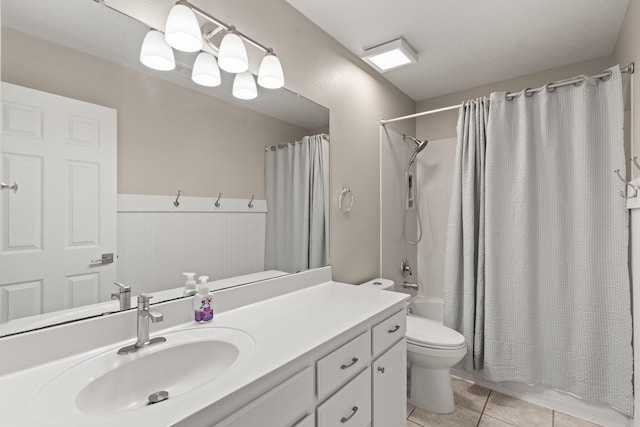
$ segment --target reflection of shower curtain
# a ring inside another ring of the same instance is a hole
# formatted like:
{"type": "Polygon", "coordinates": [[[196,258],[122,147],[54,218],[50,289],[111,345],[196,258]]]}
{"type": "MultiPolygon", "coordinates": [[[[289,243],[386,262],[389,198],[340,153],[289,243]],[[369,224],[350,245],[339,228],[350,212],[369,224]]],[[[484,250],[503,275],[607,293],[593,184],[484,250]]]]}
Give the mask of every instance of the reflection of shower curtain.
{"type": "Polygon", "coordinates": [[[327,265],[328,241],[328,190],[329,180],[328,167],[329,143],[327,135],[306,136],[295,143],[287,144],[285,148],[266,151],[266,182],[267,204],[265,269],[293,272],[327,265]]]}
{"type": "MultiPolygon", "coordinates": [[[[484,293],[479,285],[472,291],[484,310],[484,325],[477,315],[474,330],[484,347],[479,359],[484,377],[491,381],[514,381],[544,385],[609,405],[628,415],[633,411],[632,382],[631,309],[628,264],[628,217],[614,170],[624,166],[622,93],[619,67],[614,67],[611,79],[603,81],[588,78],[578,87],[566,86],[507,101],[504,93],[492,93],[487,129],[486,166],[484,173],[484,214],[477,204],[474,221],[484,225],[484,239],[474,240],[474,236],[464,236],[464,251],[454,248],[448,253],[446,285],[450,296],[455,285],[450,269],[457,260],[474,262],[471,256],[484,250],[484,262],[479,256],[477,268],[484,264],[484,293]]],[[[447,323],[462,316],[459,305],[449,298],[445,305],[447,323]]],[[[455,223],[450,225],[449,238],[455,237],[455,223]]]]}

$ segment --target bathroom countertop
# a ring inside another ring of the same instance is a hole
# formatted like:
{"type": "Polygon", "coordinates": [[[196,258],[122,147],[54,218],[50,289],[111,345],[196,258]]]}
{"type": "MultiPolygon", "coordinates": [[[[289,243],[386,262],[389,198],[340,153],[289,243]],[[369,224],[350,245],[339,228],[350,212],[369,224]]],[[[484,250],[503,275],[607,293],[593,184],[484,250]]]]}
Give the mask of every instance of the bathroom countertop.
{"type": "MultiPolygon", "coordinates": [[[[211,323],[196,326],[200,328],[223,327],[243,330],[253,337],[255,345],[250,357],[243,361],[243,366],[232,367],[233,375],[223,375],[214,382],[214,386],[205,385],[181,399],[180,406],[160,404],[124,412],[105,414],[99,416],[76,411],[70,416],[61,417],[57,414],[39,414],[38,408],[34,407],[34,397],[40,388],[64,371],[92,357],[107,351],[114,351],[130,342],[125,341],[37,366],[0,377],[0,419],[3,426],[118,426],[172,425],[215,404],[225,401],[229,395],[246,387],[275,371],[287,365],[372,318],[381,314],[390,315],[403,308],[408,295],[365,288],[333,282],[328,282],[221,313],[211,323]]],[[[151,336],[157,336],[178,329],[194,327],[193,322],[181,326],[159,331],[151,336]]],[[[199,354],[194,354],[192,359],[183,363],[199,363],[204,370],[206,366],[199,354]]],[[[47,351],[37,348],[32,351],[47,351]]]]}

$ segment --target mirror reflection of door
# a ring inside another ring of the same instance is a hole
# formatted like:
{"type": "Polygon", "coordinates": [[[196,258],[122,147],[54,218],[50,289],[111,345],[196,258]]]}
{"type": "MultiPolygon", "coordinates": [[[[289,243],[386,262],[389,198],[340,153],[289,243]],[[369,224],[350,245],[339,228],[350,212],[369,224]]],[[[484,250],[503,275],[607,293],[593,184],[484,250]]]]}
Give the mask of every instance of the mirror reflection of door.
{"type": "Polygon", "coordinates": [[[116,277],[115,262],[102,261],[102,254],[114,253],[116,246],[116,147],[117,138],[116,111],[112,109],[2,82],[2,136],[0,172],[3,181],[19,182],[18,192],[3,191],[0,198],[1,239],[0,250],[0,322],[32,315],[76,307],[107,300],[116,277]]]}

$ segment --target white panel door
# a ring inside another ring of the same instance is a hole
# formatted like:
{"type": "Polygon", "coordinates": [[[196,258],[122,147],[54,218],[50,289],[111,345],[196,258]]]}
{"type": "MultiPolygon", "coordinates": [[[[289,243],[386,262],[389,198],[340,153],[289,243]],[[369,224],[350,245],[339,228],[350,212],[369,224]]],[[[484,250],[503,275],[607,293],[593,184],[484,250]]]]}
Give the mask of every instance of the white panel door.
{"type": "Polygon", "coordinates": [[[116,277],[116,263],[106,264],[90,262],[100,259],[103,253],[114,253],[116,249],[117,182],[116,161],[117,130],[116,110],[2,82],[2,141],[0,147],[0,177],[3,182],[19,182],[18,192],[3,190],[0,195],[0,322],[26,316],[70,308],[107,300],[116,277]]]}

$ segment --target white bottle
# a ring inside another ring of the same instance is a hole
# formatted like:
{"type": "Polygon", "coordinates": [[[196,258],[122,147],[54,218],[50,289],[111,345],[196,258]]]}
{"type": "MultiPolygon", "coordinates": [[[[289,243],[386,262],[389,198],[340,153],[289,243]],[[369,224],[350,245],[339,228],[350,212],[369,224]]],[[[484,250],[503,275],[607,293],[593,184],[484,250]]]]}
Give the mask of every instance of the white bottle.
{"type": "Polygon", "coordinates": [[[197,292],[194,296],[194,319],[196,323],[203,323],[210,322],[213,318],[213,308],[211,304],[212,296],[207,285],[208,276],[199,276],[200,283],[197,288],[197,292]]]}
{"type": "Polygon", "coordinates": [[[183,296],[192,296],[196,294],[197,293],[196,286],[196,282],[194,278],[194,277],[196,273],[188,272],[184,272],[183,274],[186,278],[185,287],[183,292],[183,296]]]}

